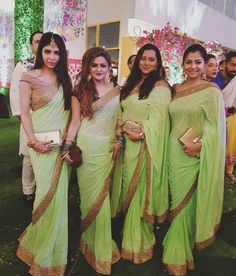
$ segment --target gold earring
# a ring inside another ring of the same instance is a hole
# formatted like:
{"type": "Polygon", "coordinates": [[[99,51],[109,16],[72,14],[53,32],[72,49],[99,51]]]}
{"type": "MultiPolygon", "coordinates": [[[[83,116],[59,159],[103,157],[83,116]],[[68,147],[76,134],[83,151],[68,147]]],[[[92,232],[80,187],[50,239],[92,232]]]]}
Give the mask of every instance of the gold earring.
{"type": "Polygon", "coordinates": [[[88,83],[91,79],[91,75],[89,74],[87,78],[88,83]]]}

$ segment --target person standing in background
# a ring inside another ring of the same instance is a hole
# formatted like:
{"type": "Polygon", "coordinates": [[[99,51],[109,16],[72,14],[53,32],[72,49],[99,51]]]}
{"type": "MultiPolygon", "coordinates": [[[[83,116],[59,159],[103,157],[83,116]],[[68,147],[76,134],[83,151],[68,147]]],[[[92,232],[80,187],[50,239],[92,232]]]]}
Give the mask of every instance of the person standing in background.
{"type": "MultiPolygon", "coordinates": [[[[29,71],[33,69],[38,48],[39,42],[43,34],[42,32],[38,31],[32,33],[30,37],[30,47],[33,53],[33,57],[23,60],[17,63],[13,72],[11,80],[10,91],[10,104],[12,112],[12,115],[16,117],[20,120],[20,80],[22,76],[23,72],[29,71]]],[[[22,125],[20,126],[19,145],[19,155],[23,156],[22,165],[22,184],[23,194],[24,200],[26,204],[32,206],[34,200],[35,184],[35,179],[34,175],[27,145],[27,140],[26,135],[23,129],[22,125]]]]}

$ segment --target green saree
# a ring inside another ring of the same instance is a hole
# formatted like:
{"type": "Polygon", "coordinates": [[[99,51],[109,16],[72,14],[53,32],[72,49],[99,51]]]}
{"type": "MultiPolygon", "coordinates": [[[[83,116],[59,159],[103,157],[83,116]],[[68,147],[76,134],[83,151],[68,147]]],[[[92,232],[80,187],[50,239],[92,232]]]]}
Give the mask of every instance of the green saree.
{"type": "Polygon", "coordinates": [[[171,120],[171,131],[168,144],[168,159],[169,181],[171,199],[170,218],[172,222],[170,227],[163,242],[164,248],[163,261],[170,275],[186,275],[188,269],[194,269],[194,262],[192,254],[192,250],[195,245],[198,250],[203,249],[215,241],[215,233],[219,225],[221,216],[223,199],[224,170],[225,148],[225,125],[224,106],[222,96],[220,92],[215,85],[207,82],[206,83],[193,87],[191,91],[187,90],[178,91],[170,104],[169,109],[171,120]],[[190,156],[185,153],[181,144],[179,143],[178,139],[190,126],[202,137],[202,145],[199,158],[190,156]]]}
{"type": "Polygon", "coordinates": [[[77,171],[81,201],[80,205],[82,216],[82,234],[80,244],[80,248],[87,261],[98,273],[105,274],[111,274],[111,264],[120,260],[120,253],[115,243],[112,239],[111,228],[110,199],[109,190],[113,169],[113,165],[111,148],[114,141],[116,126],[119,110],[119,95],[120,91],[117,86],[93,104],[93,119],[83,118],[81,124],[77,139],[77,143],[83,151],[83,162],[77,171]]]}
{"type": "MultiPolygon", "coordinates": [[[[69,180],[69,170],[67,165],[59,158],[59,146],[47,153],[41,154],[37,154],[34,150],[30,149],[30,154],[36,181],[37,188],[32,217],[32,223],[26,229],[19,239],[20,243],[17,252],[18,257],[30,266],[29,274],[40,276],[60,276],[64,275],[65,268],[67,261],[68,233],[67,217],[68,215],[67,201],[68,199],[67,192],[69,180]]],[[[40,103],[40,107],[34,110],[31,116],[33,129],[35,132],[40,131],[46,131],[59,129],[64,133],[68,118],[69,112],[64,110],[64,102],[62,89],[59,89],[52,98],[47,96],[39,98],[37,103],[40,103]]],[[[24,81],[31,82],[30,78],[25,76],[24,81]]]]}
{"type": "Polygon", "coordinates": [[[143,128],[145,135],[145,139],[140,141],[130,141],[127,135],[125,149],[117,162],[112,192],[112,200],[112,216],[119,215],[122,211],[124,218],[124,222],[122,246],[121,256],[125,259],[129,260],[135,263],[142,263],[148,260],[152,257],[155,240],[153,225],[155,220],[160,223],[164,221],[167,215],[168,205],[168,192],[167,173],[166,158],[167,140],[169,132],[169,128],[168,105],[171,99],[171,92],[164,82],[160,81],[155,86],[146,100],[138,100],[138,93],[132,93],[126,99],[121,102],[122,112],[122,121],[130,120],[139,123],[143,128]],[[119,175],[118,170],[122,171],[122,179],[119,175]]]}

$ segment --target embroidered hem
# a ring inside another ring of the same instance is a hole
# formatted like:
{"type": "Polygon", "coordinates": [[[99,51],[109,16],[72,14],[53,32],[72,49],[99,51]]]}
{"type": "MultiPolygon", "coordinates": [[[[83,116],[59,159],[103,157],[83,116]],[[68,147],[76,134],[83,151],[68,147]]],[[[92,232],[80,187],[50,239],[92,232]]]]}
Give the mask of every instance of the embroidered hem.
{"type": "Polygon", "coordinates": [[[181,211],[188,203],[193,194],[197,187],[198,178],[196,178],[196,179],[192,185],[190,189],[181,202],[178,206],[170,211],[169,218],[170,222],[174,221],[173,220],[181,211]]]}
{"type": "Polygon", "coordinates": [[[116,248],[117,249],[113,252],[112,253],[112,257],[111,262],[97,260],[95,255],[94,254],[89,248],[85,241],[81,238],[80,243],[80,247],[81,251],[85,257],[85,258],[89,264],[96,272],[108,275],[112,274],[111,273],[111,265],[119,261],[120,257],[120,254],[118,249],[116,248]]]}
{"type": "Polygon", "coordinates": [[[192,259],[191,261],[187,261],[187,263],[182,265],[172,264],[166,264],[164,263],[165,266],[167,270],[169,275],[180,276],[186,276],[187,274],[187,270],[194,270],[195,268],[194,262],[192,259]]]}
{"type": "Polygon", "coordinates": [[[49,205],[54,196],[57,189],[59,177],[60,177],[61,169],[63,164],[63,160],[60,159],[60,153],[58,153],[58,154],[52,176],[50,187],[47,193],[43,199],[32,213],[32,225],[34,225],[40,218],[44,213],[49,205]]]}
{"type": "Polygon", "coordinates": [[[45,267],[43,267],[35,263],[34,260],[35,257],[29,252],[21,246],[19,246],[17,250],[17,256],[30,267],[29,273],[32,275],[37,276],[63,276],[65,272],[65,265],[63,266],[45,267]]]}
{"type": "Polygon", "coordinates": [[[136,191],[137,187],[138,180],[141,167],[142,161],[141,163],[144,150],[145,144],[143,139],[141,142],[141,144],[140,149],[138,157],[138,161],[136,167],[134,171],[134,173],[130,182],[129,187],[124,203],[123,209],[123,213],[124,215],[127,211],[131,201],[136,191]]]}
{"type": "Polygon", "coordinates": [[[127,249],[122,248],[121,253],[121,257],[124,259],[131,261],[136,264],[140,264],[145,262],[152,258],[153,254],[154,245],[153,245],[149,248],[144,250],[144,251],[136,253],[131,251],[127,249]]]}
{"type": "Polygon", "coordinates": [[[196,242],[196,248],[199,252],[200,251],[204,249],[214,243],[216,237],[215,236],[216,233],[219,228],[220,224],[217,224],[214,228],[214,232],[213,236],[204,241],[200,242],[196,242]]]}
{"type": "Polygon", "coordinates": [[[115,163],[113,162],[112,168],[111,169],[105,181],[101,191],[100,192],[94,203],[81,223],[82,225],[82,231],[84,232],[90,225],[96,217],[99,212],[106,197],[108,195],[111,181],[111,179],[115,163]]]}
{"type": "MultiPolygon", "coordinates": [[[[177,91],[174,96],[172,100],[174,100],[178,98],[187,96],[200,91],[209,87],[213,87],[219,89],[217,85],[213,83],[209,82],[206,81],[206,83],[202,83],[195,86],[189,89],[185,89],[177,91]]],[[[175,86],[174,87],[175,89],[175,86]]]]}

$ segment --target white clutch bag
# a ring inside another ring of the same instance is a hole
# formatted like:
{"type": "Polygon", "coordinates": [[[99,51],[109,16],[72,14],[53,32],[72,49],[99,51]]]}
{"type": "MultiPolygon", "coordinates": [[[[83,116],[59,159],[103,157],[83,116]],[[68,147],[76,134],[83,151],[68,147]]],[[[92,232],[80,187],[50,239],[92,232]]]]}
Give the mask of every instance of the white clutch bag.
{"type": "Polygon", "coordinates": [[[50,141],[50,144],[48,144],[48,147],[54,147],[61,146],[62,144],[62,140],[61,131],[59,130],[53,130],[51,131],[35,132],[34,134],[36,139],[39,141],[50,141]]]}

